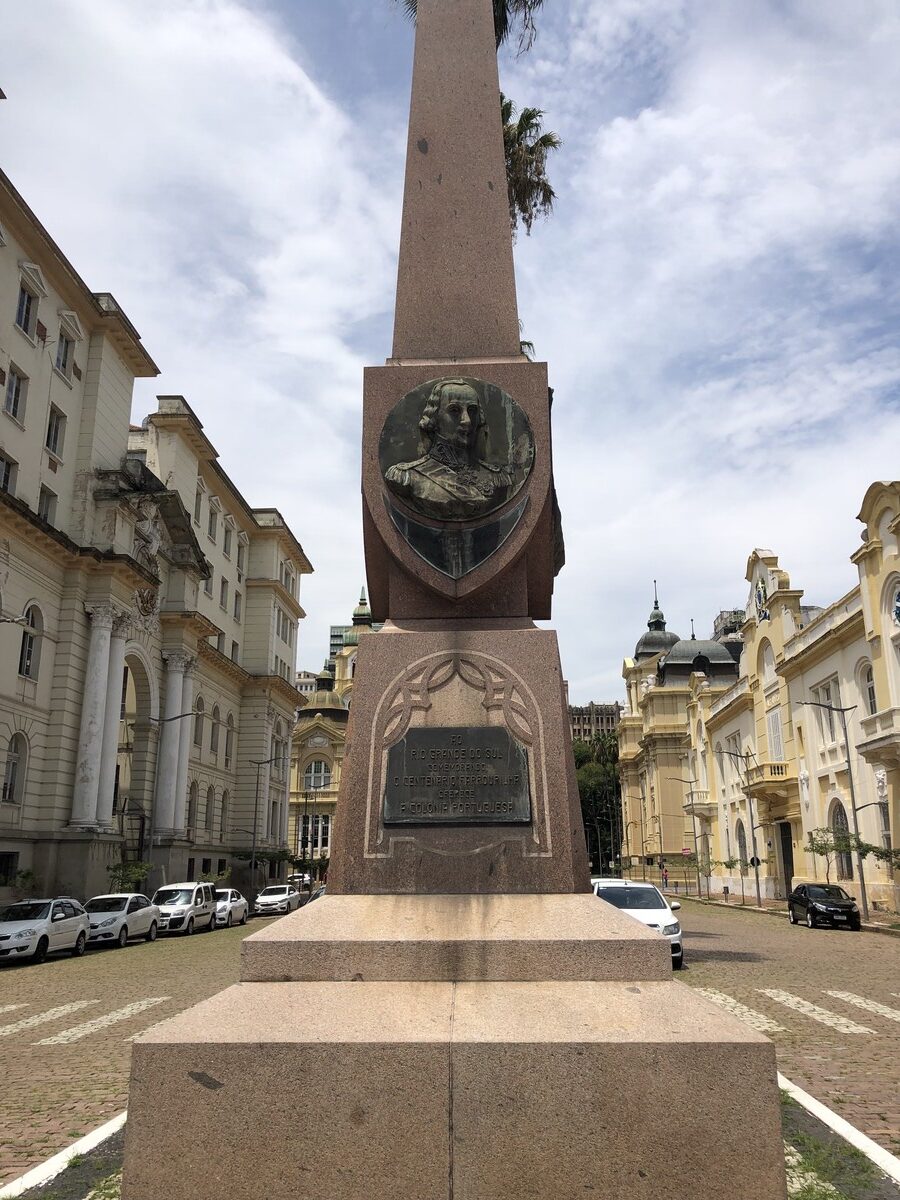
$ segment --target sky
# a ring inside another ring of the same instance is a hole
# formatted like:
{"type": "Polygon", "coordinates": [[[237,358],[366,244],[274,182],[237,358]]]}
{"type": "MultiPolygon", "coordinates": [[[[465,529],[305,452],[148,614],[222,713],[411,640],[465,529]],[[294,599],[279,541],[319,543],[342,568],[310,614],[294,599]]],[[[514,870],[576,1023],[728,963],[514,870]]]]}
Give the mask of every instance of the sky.
{"type": "MultiPolygon", "coordinates": [[[[558,197],[552,217],[515,243],[520,316],[554,387],[554,461],[568,561],[556,584],[553,619],[573,703],[622,699],[621,668],[647,623],[656,578],[669,629],[709,637],[716,612],[747,604],[746,562],[755,546],[773,550],[808,604],[830,604],[857,582],[851,556],[863,530],[855,515],[871,481],[898,477],[900,441],[900,71],[900,7],[892,0],[546,0],[533,49],[501,53],[501,86],[516,103],[539,107],[564,144],[549,166],[558,197]]],[[[393,0],[13,0],[0,0],[3,43],[0,163],[92,290],[114,292],[163,374],[136,384],[133,421],[156,409],[156,394],[182,393],[199,415],[225,469],[252,505],[279,507],[316,569],[303,580],[298,666],[318,670],[328,651],[328,625],[348,621],[364,578],[359,494],[362,368],[384,362],[390,348],[414,29],[393,0]]]]}

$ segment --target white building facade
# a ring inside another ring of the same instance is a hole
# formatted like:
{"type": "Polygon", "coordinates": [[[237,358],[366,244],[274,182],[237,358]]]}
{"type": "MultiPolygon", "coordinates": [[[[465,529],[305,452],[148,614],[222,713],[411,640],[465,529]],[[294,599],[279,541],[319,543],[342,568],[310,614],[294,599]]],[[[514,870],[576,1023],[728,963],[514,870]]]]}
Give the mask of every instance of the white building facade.
{"type": "Polygon", "coordinates": [[[122,859],[153,862],[151,880],[228,875],[237,882],[263,882],[286,844],[290,736],[299,695],[293,685],[301,575],[312,570],[301,547],[276,510],[251,508],[222,469],[198,419],[182,397],[159,397],[159,409],[137,429],[129,425],[134,379],[159,373],[112,296],[92,294],[4,176],[0,178],[0,536],[0,900],[26,888],[84,896],[108,888],[108,868],[122,859]],[[260,867],[248,881],[249,856],[256,850],[260,867]]]}

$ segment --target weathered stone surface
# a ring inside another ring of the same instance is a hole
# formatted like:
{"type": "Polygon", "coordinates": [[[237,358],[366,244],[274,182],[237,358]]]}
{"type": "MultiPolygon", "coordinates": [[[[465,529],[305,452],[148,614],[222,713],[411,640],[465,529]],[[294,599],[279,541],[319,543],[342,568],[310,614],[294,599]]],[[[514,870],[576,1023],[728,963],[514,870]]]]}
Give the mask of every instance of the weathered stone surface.
{"type": "Polygon", "coordinates": [[[549,895],[365,896],[329,895],[243,940],[241,978],[244,982],[330,980],[435,981],[670,980],[672,972],[669,943],[625,914],[589,895],[549,895]]]}

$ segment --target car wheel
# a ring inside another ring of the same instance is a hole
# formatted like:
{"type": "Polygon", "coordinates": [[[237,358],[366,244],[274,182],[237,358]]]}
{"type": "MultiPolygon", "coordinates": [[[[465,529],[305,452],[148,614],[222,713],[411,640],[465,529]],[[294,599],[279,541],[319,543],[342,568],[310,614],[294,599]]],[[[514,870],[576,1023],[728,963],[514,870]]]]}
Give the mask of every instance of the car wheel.
{"type": "Polygon", "coordinates": [[[246,925],[248,918],[248,911],[246,907],[240,920],[240,925],[246,925]]]}
{"type": "Polygon", "coordinates": [[[226,928],[230,928],[233,922],[231,910],[227,914],[225,924],[226,928]]]}
{"type": "Polygon", "coordinates": [[[207,927],[207,932],[215,931],[216,925],[216,916],[214,911],[211,915],[209,923],[207,927]]]}
{"type": "Polygon", "coordinates": [[[849,927],[852,931],[859,932],[861,931],[861,922],[857,922],[849,925],[849,927]]]}
{"type": "Polygon", "coordinates": [[[146,941],[151,943],[156,941],[158,932],[157,921],[152,921],[146,936],[146,941]]]}
{"type": "Polygon", "coordinates": [[[793,907],[789,905],[788,908],[788,915],[789,923],[793,925],[797,925],[797,919],[793,907]]]}
{"type": "Polygon", "coordinates": [[[117,940],[117,947],[121,949],[126,947],[128,939],[128,933],[127,926],[122,925],[117,940]]]}
{"type": "Polygon", "coordinates": [[[194,930],[194,919],[192,916],[188,921],[184,931],[184,936],[189,936],[193,934],[194,930]]]}
{"type": "Polygon", "coordinates": [[[75,944],[71,951],[72,957],[79,957],[84,956],[86,944],[86,934],[82,929],[79,933],[75,944]]]}
{"type": "Polygon", "coordinates": [[[673,970],[679,970],[683,969],[684,963],[684,959],[683,954],[677,958],[673,958],[673,970]]]}
{"type": "Polygon", "coordinates": [[[46,959],[49,947],[49,943],[47,937],[42,937],[39,941],[37,946],[31,958],[34,963],[43,963],[46,959]]]}
{"type": "Polygon", "coordinates": [[[806,916],[806,923],[808,928],[812,929],[816,927],[816,921],[813,915],[812,910],[808,909],[806,916]]]}

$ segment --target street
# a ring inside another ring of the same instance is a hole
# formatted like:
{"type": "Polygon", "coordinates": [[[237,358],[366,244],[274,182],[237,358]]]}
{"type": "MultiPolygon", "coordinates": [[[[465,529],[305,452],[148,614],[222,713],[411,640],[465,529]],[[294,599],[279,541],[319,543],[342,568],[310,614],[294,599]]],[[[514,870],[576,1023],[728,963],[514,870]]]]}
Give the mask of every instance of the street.
{"type": "MultiPolygon", "coordinates": [[[[42,966],[0,966],[0,1071],[5,1082],[0,1107],[0,1184],[8,1182],[126,1108],[131,1038],[147,1028],[237,981],[241,938],[269,922],[255,921],[248,927],[129,945],[125,950],[92,951],[79,960],[57,955],[42,966]]],[[[785,919],[686,902],[679,915],[685,930],[685,969],[677,978],[766,1032],[776,1043],[780,1071],[893,1153],[900,1151],[900,939],[875,934],[790,927],[785,919]]],[[[734,1099],[740,1104],[741,1080],[734,1080],[734,1099]]]]}
{"type": "Polygon", "coordinates": [[[4,1083],[0,1100],[0,1187],[127,1108],[131,1039],[152,1025],[231,985],[238,980],[240,943],[245,935],[271,923],[260,919],[245,926],[182,937],[161,938],[154,944],[135,942],[123,949],[90,950],[81,960],[55,954],[42,965],[6,964],[0,965],[0,1076],[4,1083]]]}
{"type": "MultiPolygon", "coordinates": [[[[685,935],[685,968],[680,978],[767,1034],[775,1042],[780,1072],[853,1124],[893,1154],[900,1152],[900,938],[838,929],[791,927],[786,919],[737,908],[732,910],[686,901],[680,914],[685,935]]],[[[739,1103],[741,1082],[735,1079],[735,1098],[739,1103]]]]}

